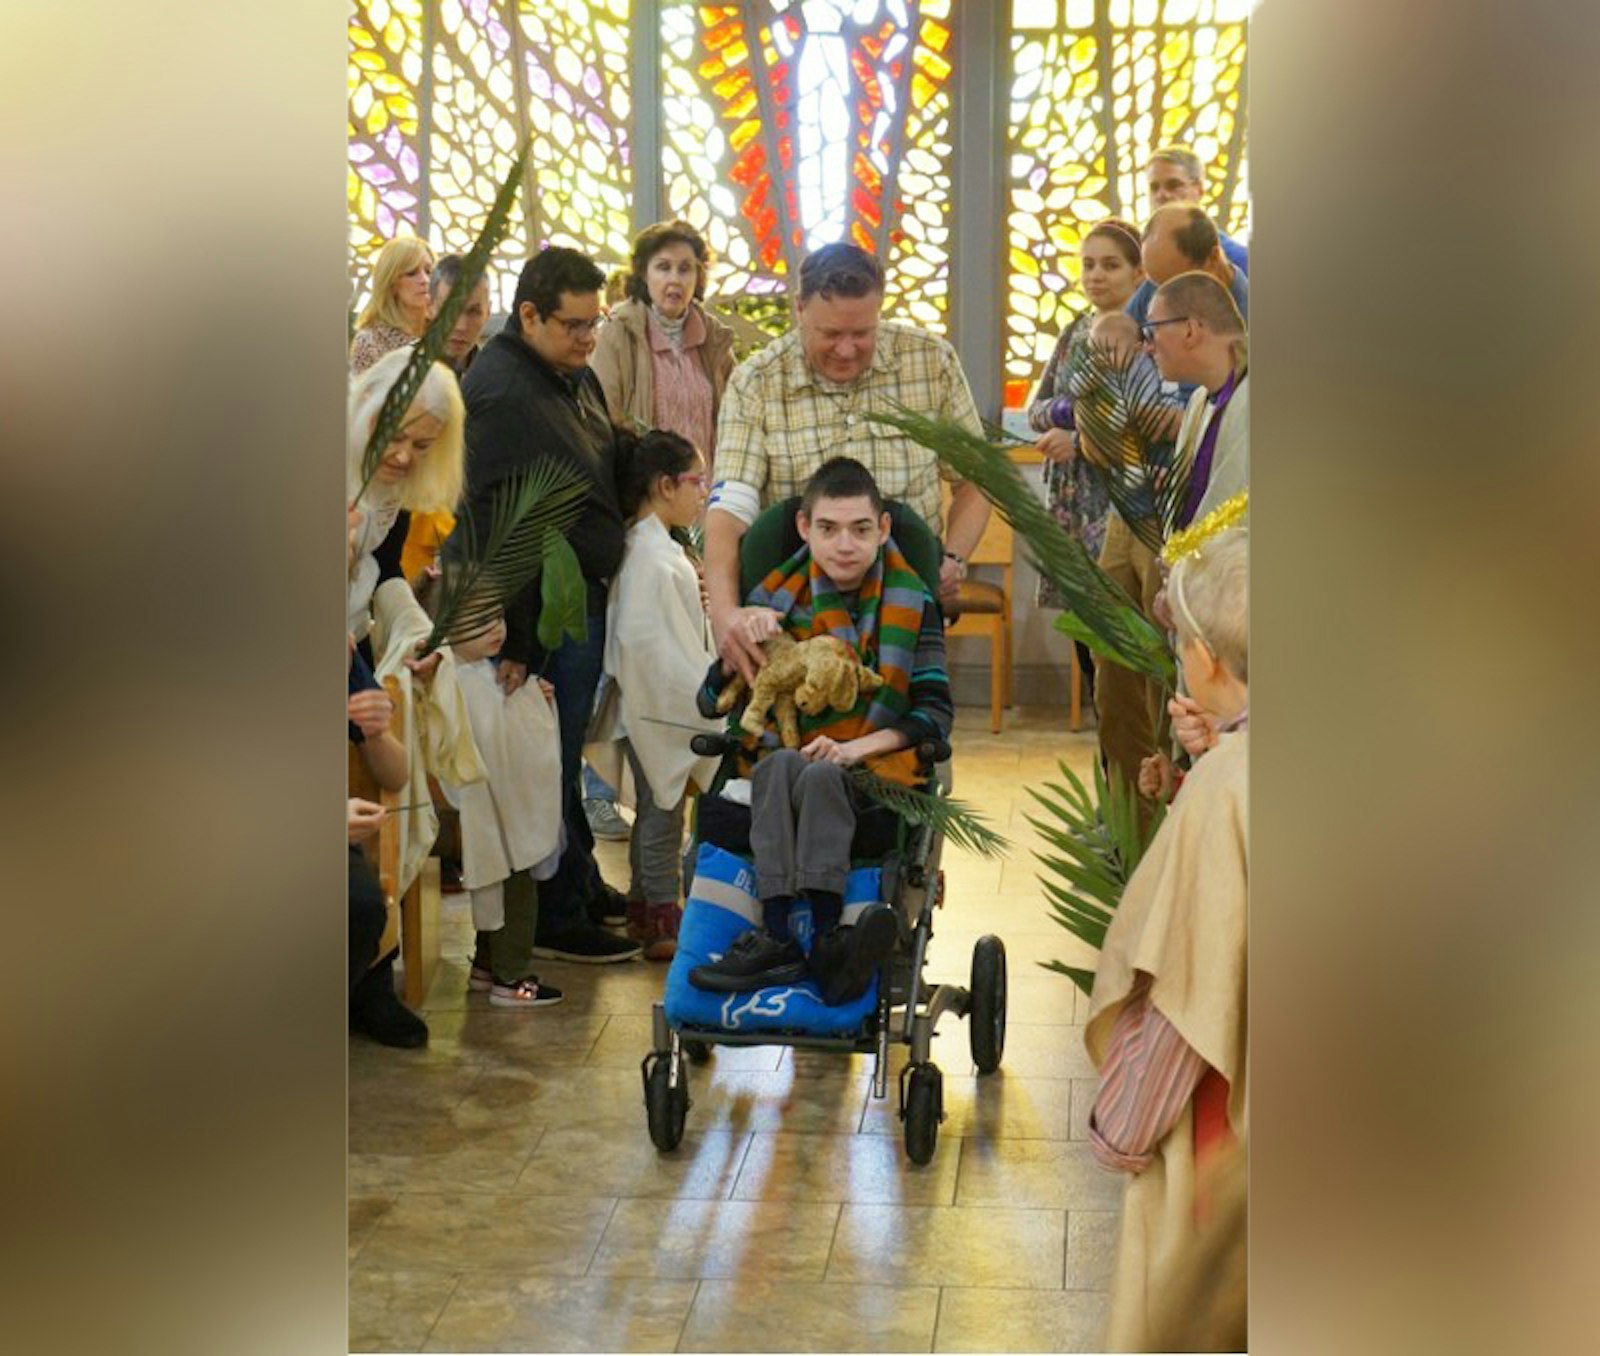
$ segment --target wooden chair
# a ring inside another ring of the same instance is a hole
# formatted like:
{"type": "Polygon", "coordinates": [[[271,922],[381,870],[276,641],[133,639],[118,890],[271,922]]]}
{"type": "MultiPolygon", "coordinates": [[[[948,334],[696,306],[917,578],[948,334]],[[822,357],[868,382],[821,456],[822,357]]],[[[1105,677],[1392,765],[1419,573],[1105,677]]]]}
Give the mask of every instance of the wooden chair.
{"type": "Polygon", "coordinates": [[[1004,708],[1012,706],[1012,617],[1014,537],[1011,527],[997,514],[991,514],[986,530],[967,562],[969,569],[980,566],[999,566],[1002,580],[999,584],[969,577],[963,581],[946,630],[947,637],[967,635],[988,635],[991,648],[991,731],[997,735],[1002,729],[1004,708]]]}
{"type": "MultiPolygon", "coordinates": [[[[384,890],[388,916],[377,954],[381,958],[399,945],[403,967],[402,998],[409,1007],[418,1008],[425,998],[440,956],[440,864],[438,858],[430,855],[410,887],[397,899],[396,884],[399,874],[399,832],[393,816],[387,816],[378,835],[363,846],[384,890]]],[[[403,804],[404,790],[395,793],[378,788],[356,746],[348,745],[348,794],[375,802],[391,810],[403,804]]],[[[397,701],[393,731],[399,736],[403,713],[397,701]]]]}

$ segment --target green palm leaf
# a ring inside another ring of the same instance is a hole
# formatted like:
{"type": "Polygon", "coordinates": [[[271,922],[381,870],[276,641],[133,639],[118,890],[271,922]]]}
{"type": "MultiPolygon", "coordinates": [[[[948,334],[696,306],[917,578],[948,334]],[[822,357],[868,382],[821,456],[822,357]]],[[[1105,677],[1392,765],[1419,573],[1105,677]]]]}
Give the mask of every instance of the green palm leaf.
{"type": "Polygon", "coordinates": [[[406,415],[432,364],[438,359],[447,340],[509,224],[511,210],[520,187],[532,141],[526,142],[496,196],[482,232],[463,259],[457,280],[421,340],[414,346],[410,360],[391,386],[382,405],[362,457],[360,487],[355,497],[358,502],[374,475],[386,449],[401,428],[406,415]]]}
{"type": "Polygon", "coordinates": [[[924,826],[942,834],[947,841],[983,856],[994,857],[1005,855],[1011,844],[966,804],[943,793],[925,791],[879,777],[862,766],[849,768],[850,779],[860,791],[913,825],[924,826]]]}
{"type": "MultiPolygon", "coordinates": [[[[1065,781],[1027,789],[1048,817],[1025,816],[1054,851],[1034,853],[1044,871],[1039,877],[1053,920],[1094,949],[1099,950],[1127,885],[1164,818],[1165,808],[1159,802],[1141,823],[1138,791],[1113,767],[1109,779],[1097,760],[1094,769],[1094,792],[1064,763],[1057,764],[1065,781]]],[[[1045,968],[1070,977],[1086,994],[1092,991],[1093,972],[1052,961],[1039,963],[1045,968]]]]}
{"type": "Polygon", "coordinates": [[[558,648],[567,635],[580,645],[587,637],[587,592],[577,556],[569,542],[556,532],[546,536],[542,554],[541,609],[537,629],[538,644],[548,653],[558,648]]]}
{"type": "Polygon", "coordinates": [[[1054,584],[1083,628],[1084,642],[1117,663],[1170,689],[1175,677],[1174,664],[1161,632],[1050,513],[1003,450],[952,421],[922,416],[899,404],[893,413],[869,413],[866,418],[895,427],[930,450],[962,478],[976,485],[1013,529],[1034,567],[1054,584]]]}
{"type": "Polygon", "coordinates": [[[1068,384],[1075,394],[1073,413],[1078,431],[1106,461],[1085,455],[1084,462],[1095,479],[1104,486],[1116,510],[1147,548],[1159,554],[1188,493],[1191,464],[1177,464],[1173,444],[1182,409],[1164,390],[1157,371],[1135,352],[1088,340],[1073,347],[1068,360],[1068,384]]]}
{"type": "MultiPolygon", "coordinates": [[[[551,540],[562,540],[581,514],[589,486],[571,470],[548,460],[505,478],[493,489],[487,523],[477,523],[469,505],[463,505],[462,517],[441,556],[434,625],[420,652],[430,653],[448,640],[460,642],[480,635],[494,624],[502,608],[542,572],[551,540]]],[[[582,579],[579,575],[580,613],[582,609],[582,579]]]]}

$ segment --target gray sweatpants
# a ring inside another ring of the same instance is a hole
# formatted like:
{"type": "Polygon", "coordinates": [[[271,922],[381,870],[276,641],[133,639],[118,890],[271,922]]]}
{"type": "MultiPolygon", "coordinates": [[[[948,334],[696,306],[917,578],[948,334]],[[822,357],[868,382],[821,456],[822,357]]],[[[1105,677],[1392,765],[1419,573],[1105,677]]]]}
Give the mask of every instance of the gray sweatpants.
{"type": "Polygon", "coordinates": [[[669,808],[660,807],[654,800],[648,779],[629,741],[623,739],[622,746],[632,772],[636,796],[635,819],[629,843],[631,878],[629,893],[632,898],[654,904],[681,903],[681,873],[683,852],[684,800],[669,808]]]}
{"type": "Polygon", "coordinates": [[[755,765],[752,775],[752,820],[750,837],[759,897],[764,901],[818,890],[843,895],[850,866],[850,849],[857,821],[846,770],[831,763],[807,761],[797,750],[781,749],[768,754],[755,765]]]}

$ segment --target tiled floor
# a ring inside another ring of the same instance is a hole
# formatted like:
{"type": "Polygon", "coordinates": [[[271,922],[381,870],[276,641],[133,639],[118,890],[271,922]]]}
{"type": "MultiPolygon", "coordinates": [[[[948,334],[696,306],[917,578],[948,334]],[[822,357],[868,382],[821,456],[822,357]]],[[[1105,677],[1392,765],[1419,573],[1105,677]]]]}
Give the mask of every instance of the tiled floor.
{"type": "MultiPolygon", "coordinates": [[[[870,1099],[870,1062],[766,1047],[717,1050],[708,1066],[692,1068],[688,1134],[677,1152],[659,1156],[647,1138],[639,1072],[665,967],[646,965],[542,968],[569,996],[558,1009],[505,1013],[464,988],[471,934],[464,896],[445,897],[445,956],[425,1008],[433,1039],[424,1052],[393,1052],[353,1038],[350,1049],[350,1338],[353,1351],[1083,1351],[1098,1345],[1121,1183],[1094,1165],[1083,1138],[1093,1073],[1081,1044],[1084,1003],[1068,980],[1038,968],[1038,960],[1093,961],[1050,917],[1035,884],[1026,788],[1051,778],[1058,757],[1087,776],[1095,737],[1066,734],[1063,712],[1015,710],[996,738],[977,709],[963,709],[956,741],[956,789],[1013,839],[1010,858],[994,863],[947,851],[948,901],[929,954],[930,976],[965,981],[975,938],[994,931],[1007,941],[1010,999],[1005,1063],[992,1077],[974,1075],[965,1023],[946,1016],[933,1052],[943,1070],[946,1116],[932,1163],[917,1169],[905,1157],[893,1102],[870,1099]]],[[[602,844],[602,866],[613,883],[625,884],[625,845],[602,844]]]]}

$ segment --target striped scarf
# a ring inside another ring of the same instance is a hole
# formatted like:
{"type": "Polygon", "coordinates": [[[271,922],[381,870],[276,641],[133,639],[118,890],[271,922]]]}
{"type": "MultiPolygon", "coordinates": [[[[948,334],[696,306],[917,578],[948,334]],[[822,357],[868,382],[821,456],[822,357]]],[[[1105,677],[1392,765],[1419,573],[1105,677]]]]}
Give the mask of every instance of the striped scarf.
{"type": "MultiPolygon", "coordinates": [[[[799,713],[802,745],[820,733],[841,742],[894,725],[908,710],[911,678],[927,592],[922,580],[890,537],[861,584],[854,618],[841,593],[803,545],[793,556],[769,572],[747,600],[750,605],[769,607],[782,614],[783,629],[798,640],[824,635],[837,636],[885,680],[871,695],[863,693],[849,712],[827,709],[815,716],[799,713]]],[[[880,776],[907,784],[921,784],[914,750],[906,749],[867,760],[872,770],[880,776]]],[[[758,744],[774,747],[777,738],[770,727],[762,737],[747,739],[744,762],[753,761],[758,744]]]]}

